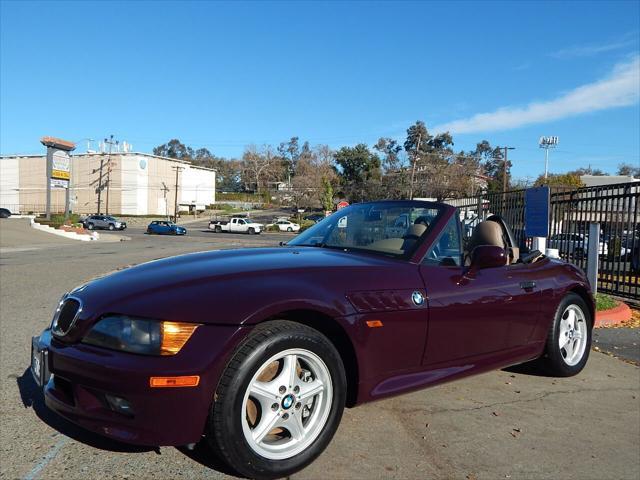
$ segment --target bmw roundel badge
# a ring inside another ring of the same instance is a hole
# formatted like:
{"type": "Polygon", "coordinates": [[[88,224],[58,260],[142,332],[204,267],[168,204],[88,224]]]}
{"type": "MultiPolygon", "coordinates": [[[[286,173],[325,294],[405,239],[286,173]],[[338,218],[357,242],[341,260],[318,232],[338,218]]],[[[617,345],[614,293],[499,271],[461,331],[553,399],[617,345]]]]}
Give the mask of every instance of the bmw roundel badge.
{"type": "Polygon", "coordinates": [[[419,291],[414,291],[412,294],[412,300],[415,305],[420,306],[424,303],[425,298],[423,294],[419,291]]]}

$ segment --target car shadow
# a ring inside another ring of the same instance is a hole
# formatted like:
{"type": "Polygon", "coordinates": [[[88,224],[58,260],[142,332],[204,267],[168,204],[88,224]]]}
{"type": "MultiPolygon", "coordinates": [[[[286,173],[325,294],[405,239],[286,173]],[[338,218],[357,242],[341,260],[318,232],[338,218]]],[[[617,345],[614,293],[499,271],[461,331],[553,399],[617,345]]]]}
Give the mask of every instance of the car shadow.
{"type": "MultiPolygon", "coordinates": [[[[32,408],[39,419],[60,433],[72,439],[98,449],[112,452],[125,453],[141,453],[153,451],[160,455],[159,447],[132,445],[107,438],[80,427],[65,419],[46,407],[42,390],[35,382],[30,369],[28,367],[21,376],[16,378],[17,385],[24,408],[32,408]]],[[[193,450],[183,447],[176,447],[181,453],[202,465],[227,475],[238,476],[238,473],[231,469],[211,450],[205,445],[203,440],[197,444],[193,450]]]]}
{"type": "Polygon", "coordinates": [[[504,372],[514,373],[532,376],[545,377],[550,377],[550,375],[535,361],[529,362],[515,365],[502,369],[504,372]]]}
{"type": "Polygon", "coordinates": [[[192,460],[199,463],[204,466],[220,473],[238,478],[246,478],[228,466],[211,448],[206,445],[206,440],[202,439],[195,447],[192,451],[185,447],[176,447],[179,451],[192,460]]]}

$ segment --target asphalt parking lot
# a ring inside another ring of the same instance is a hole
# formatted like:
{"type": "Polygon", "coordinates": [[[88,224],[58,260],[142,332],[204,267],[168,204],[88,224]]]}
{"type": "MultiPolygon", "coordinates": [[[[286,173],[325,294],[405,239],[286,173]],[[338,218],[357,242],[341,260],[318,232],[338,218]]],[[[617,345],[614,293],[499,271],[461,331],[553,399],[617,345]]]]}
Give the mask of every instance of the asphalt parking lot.
{"type": "MultiPolygon", "coordinates": [[[[418,479],[539,479],[640,479],[640,368],[607,355],[593,352],[586,369],[577,377],[562,379],[548,378],[522,367],[499,371],[348,410],[332,444],[314,464],[291,478],[418,479]]],[[[81,242],[46,238],[13,231],[9,220],[0,222],[0,406],[0,477],[9,479],[62,478],[70,479],[103,478],[226,478],[226,469],[200,446],[193,452],[170,447],[138,448],[114,442],[81,430],[46,410],[28,370],[31,336],[48,326],[55,303],[64,292],[89,279],[124,266],[171,255],[211,249],[273,246],[292,237],[286,234],[238,235],[206,232],[206,222],[189,224],[187,237],[146,236],[142,227],[133,227],[122,233],[100,233],[106,235],[126,235],[132,240],[121,242],[81,242]]]]}

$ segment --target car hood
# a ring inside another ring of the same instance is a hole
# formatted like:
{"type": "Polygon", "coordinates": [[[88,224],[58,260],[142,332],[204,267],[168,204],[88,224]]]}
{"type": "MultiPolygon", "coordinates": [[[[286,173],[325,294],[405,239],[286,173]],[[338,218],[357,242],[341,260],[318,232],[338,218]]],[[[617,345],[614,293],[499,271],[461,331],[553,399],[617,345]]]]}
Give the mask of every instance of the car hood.
{"type": "Polygon", "coordinates": [[[341,315],[350,313],[344,294],[347,289],[358,290],[357,285],[371,283],[371,268],[381,269],[375,275],[383,278],[402,277],[397,267],[411,265],[406,262],[373,255],[310,247],[282,247],[202,252],[161,259],[123,269],[92,281],[75,289],[71,294],[83,302],[83,318],[88,321],[109,313],[116,313],[165,319],[228,324],[242,322],[252,310],[277,301],[288,301],[292,298],[321,298],[341,315]],[[206,319],[202,319],[203,311],[209,312],[206,319]]]}

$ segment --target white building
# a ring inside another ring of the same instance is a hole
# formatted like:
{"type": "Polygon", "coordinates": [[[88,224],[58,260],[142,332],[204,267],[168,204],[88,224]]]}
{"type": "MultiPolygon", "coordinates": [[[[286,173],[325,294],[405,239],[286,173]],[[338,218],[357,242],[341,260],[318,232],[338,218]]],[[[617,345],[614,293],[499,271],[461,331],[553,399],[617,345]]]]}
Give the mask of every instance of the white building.
{"type": "MultiPolygon", "coordinates": [[[[214,170],[193,165],[189,162],[137,152],[117,152],[110,155],[106,153],[88,153],[71,155],[70,206],[73,212],[82,214],[103,213],[130,215],[174,215],[177,185],[179,211],[203,210],[215,202],[215,189],[216,179],[214,170]],[[98,191],[101,184],[100,205],[98,209],[98,191]]],[[[6,208],[15,213],[44,212],[46,204],[46,155],[13,155],[0,157],[0,206],[6,208]]],[[[64,212],[65,189],[52,189],[52,212],[64,212]]]]}

